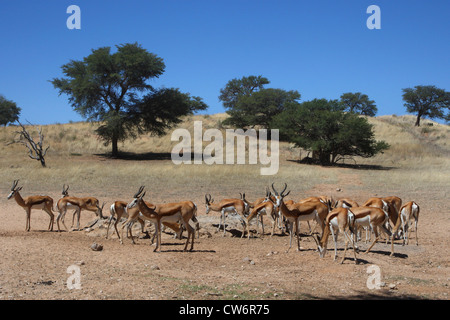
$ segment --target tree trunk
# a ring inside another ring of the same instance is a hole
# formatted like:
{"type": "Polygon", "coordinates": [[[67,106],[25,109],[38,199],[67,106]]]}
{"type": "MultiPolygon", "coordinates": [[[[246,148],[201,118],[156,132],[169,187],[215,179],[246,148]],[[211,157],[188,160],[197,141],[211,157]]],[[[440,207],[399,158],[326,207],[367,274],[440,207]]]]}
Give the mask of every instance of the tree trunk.
{"type": "Polygon", "coordinates": [[[319,155],[319,160],[321,165],[326,166],[330,165],[330,153],[326,152],[320,152],[319,155]]]}
{"type": "Polygon", "coordinates": [[[416,119],[415,126],[420,126],[420,120],[421,116],[422,115],[418,114],[416,119]]]}
{"type": "Polygon", "coordinates": [[[117,158],[118,156],[118,138],[116,134],[113,134],[112,139],[111,137],[112,149],[112,157],[117,158]]]}

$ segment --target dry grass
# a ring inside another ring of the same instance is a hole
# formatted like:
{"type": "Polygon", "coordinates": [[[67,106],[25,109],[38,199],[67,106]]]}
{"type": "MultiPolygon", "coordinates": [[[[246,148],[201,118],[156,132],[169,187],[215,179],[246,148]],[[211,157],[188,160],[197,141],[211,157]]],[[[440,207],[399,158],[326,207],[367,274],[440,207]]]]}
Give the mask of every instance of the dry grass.
{"type": "MultiPolygon", "coordinates": [[[[158,201],[179,200],[180,194],[201,198],[206,192],[216,193],[213,197],[235,197],[241,192],[246,192],[249,198],[258,197],[264,192],[266,186],[274,182],[281,186],[286,181],[296,197],[319,184],[338,184],[338,178],[334,169],[299,164],[288,160],[298,160],[300,151],[285,143],[280,143],[280,170],[275,176],[260,176],[261,165],[174,165],[170,159],[170,151],[177,142],[172,142],[170,134],[162,137],[143,136],[135,140],[129,140],[119,145],[119,149],[127,154],[131,160],[113,160],[106,156],[110,148],[102,143],[95,134],[96,123],[72,123],[43,126],[46,142],[51,146],[47,158],[48,168],[41,168],[38,162],[28,158],[26,151],[21,145],[7,143],[14,140],[15,127],[0,127],[0,157],[2,183],[0,190],[6,193],[9,189],[12,180],[20,178],[25,187],[26,193],[58,192],[63,184],[70,184],[73,192],[80,195],[95,193],[98,197],[109,196],[120,198],[129,197],[133,194],[136,187],[142,184],[147,186],[151,197],[158,201]],[[164,195],[154,190],[166,190],[164,195]],[[221,195],[217,195],[216,190],[221,190],[221,195]]],[[[412,116],[385,116],[369,119],[374,125],[377,140],[386,140],[392,147],[384,153],[370,159],[355,159],[358,164],[377,166],[379,170],[358,170],[364,184],[393,192],[401,186],[405,186],[412,191],[416,191],[426,186],[441,192],[448,190],[450,178],[449,154],[450,148],[447,144],[450,131],[449,127],[426,120],[420,128],[413,128],[414,120],[412,116]]],[[[226,114],[188,116],[178,128],[186,128],[192,133],[193,121],[202,120],[203,130],[211,128],[220,128],[224,132],[221,124],[226,114]]]]}

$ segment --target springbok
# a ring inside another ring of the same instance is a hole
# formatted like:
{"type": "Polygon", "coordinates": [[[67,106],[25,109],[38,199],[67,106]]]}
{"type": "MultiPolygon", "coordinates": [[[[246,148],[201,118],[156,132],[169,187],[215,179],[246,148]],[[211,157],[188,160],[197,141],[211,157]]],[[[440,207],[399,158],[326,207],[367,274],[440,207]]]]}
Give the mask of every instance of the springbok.
{"type": "Polygon", "coordinates": [[[50,216],[50,220],[48,228],[49,231],[53,231],[54,216],[53,212],[53,199],[48,196],[30,196],[24,199],[23,199],[19,192],[22,190],[22,186],[17,188],[19,180],[14,180],[10,193],[7,197],[8,200],[13,197],[19,206],[23,207],[26,213],[26,226],[25,230],[30,232],[31,212],[32,209],[40,209],[46,212],[50,216]]]}

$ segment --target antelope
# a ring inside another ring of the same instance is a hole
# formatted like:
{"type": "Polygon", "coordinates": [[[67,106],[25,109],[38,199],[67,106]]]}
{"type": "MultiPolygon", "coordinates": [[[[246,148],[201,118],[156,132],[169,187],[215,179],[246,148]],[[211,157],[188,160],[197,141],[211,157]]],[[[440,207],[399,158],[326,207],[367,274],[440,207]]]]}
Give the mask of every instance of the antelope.
{"type": "Polygon", "coordinates": [[[297,242],[298,246],[297,250],[300,251],[300,246],[299,225],[300,221],[305,221],[315,219],[319,224],[323,230],[324,219],[328,213],[328,207],[320,202],[307,202],[298,204],[294,204],[289,207],[285,204],[283,199],[291,192],[284,193],[287,187],[287,183],[281,193],[278,193],[274,187],[274,184],[272,184],[272,188],[275,194],[276,200],[282,214],[287,219],[290,224],[290,240],[289,247],[287,251],[288,252],[292,245],[293,232],[292,227],[295,226],[295,232],[297,235],[297,242]]]}
{"type": "MultiPolygon", "coordinates": [[[[57,202],[56,208],[58,209],[60,203],[62,199],[69,196],[68,189],[69,191],[69,184],[66,189],[66,187],[64,183],[62,190],[61,197],[57,202]]],[[[66,209],[75,209],[75,210],[72,217],[72,224],[73,226],[73,221],[76,213],[76,209],[77,211],[79,207],[76,205],[72,205],[71,203],[67,203],[66,209]]],[[[58,229],[59,231],[59,222],[57,217],[58,229]]]]}
{"type": "Polygon", "coordinates": [[[48,196],[30,196],[24,199],[21,197],[20,192],[23,187],[17,187],[19,180],[14,180],[12,186],[10,194],[7,197],[8,200],[13,197],[19,206],[23,207],[26,213],[26,226],[25,230],[30,232],[30,224],[31,220],[30,218],[32,209],[40,209],[46,212],[50,216],[50,220],[48,228],[49,231],[53,231],[54,216],[53,211],[53,199],[48,196]]]}
{"type": "MultiPolygon", "coordinates": [[[[303,203],[313,201],[317,202],[318,201],[319,201],[328,206],[328,211],[330,211],[332,206],[333,200],[333,198],[332,197],[324,196],[313,196],[303,199],[296,203],[303,203]]],[[[312,234],[315,229],[316,228],[312,229],[311,228],[309,221],[309,219],[307,222],[310,234],[312,234]]],[[[290,200],[284,202],[288,206],[292,205],[294,202],[290,200]]]]}
{"type": "MultiPolygon", "coordinates": [[[[245,193],[240,193],[241,199],[245,204],[245,210],[246,214],[248,214],[250,213],[250,209],[252,209],[257,205],[265,201],[266,201],[266,197],[257,198],[254,202],[249,202],[245,197],[245,193]]],[[[267,190],[266,188],[266,192],[267,194],[267,190]]]]}
{"type": "Polygon", "coordinates": [[[262,235],[264,235],[264,225],[262,219],[262,215],[266,215],[271,217],[272,221],[272,231],[271,236],[273,236],[276,224],[275,207],[274,203],[270,200],[270,193],[267,189],[265,200],[262,202],[253,207],[253,209],[247,217],[247,235],[249,240],[250,238],[250,232],[249,228],[250,222],[256,215],[258,221],[258,217],[261,216],[262,231],[262,235]]]}
{"type": "MultiPolygon", "coordinates": [[[[98,198],[90,197],[79,198],[77,197],[66,196],[58,200],[57,207],[59,213],[56,220],[57,220],[58,231],[62,231],[60,229],[59,220],[61,220],[66,230],[68,229],[64,221],[67,210],[71,208],[75,208],[74,216],[77,213],[77,230],[79,230],[80,220],[80,216],[81,210],[85,210],[93,212],[100,218],[103,219],[102,211],[105,203],[100,207],[98,198]]],[[[73,226],[73,219],[72,224],[71,229],[73,226]]]]}
{"type": "Polygon", "coordinates": [[[146,192],[144,192],[144,186],[141,186],[137,193],[134,196],[134,200],[127,205],[127,210],[136,207],[140,208],[138,214],[129,215],[128,220],[123,224],[122,229],[125,225],[129,226],[136,221],[139,216],[142,219],[151,221],[155,226],[155,233],[157,236],[157,243],[154,252],[161,252],[161,223],[167,222],[172,224],[180,222],[183,227],[187,229],[188,233],[187,239],[183,251],[186,251],[192,234],[191,246],[189,251],[193,250],[195,234],[195,230],[188,224],[190,219],[195,219],[195,214],[197,210],[197,206],[191,201],[184,201],[176,203],[170,203],[162,205],[157,208],[157,206],[149,207],[143,199],[146,192]]]}
{"type": "MultiPolygon", "coordinates": [[[[300,221],[305,221],[308,223],[310,234],[313,234],[308,221],[314,219],[320,227],[323,233],[325,219],[330,209],[331,204],[328,200],[326,203],[318,197],[312,197],[301,200],[296,203],[291,200],[283,201],[286,206],[290,209],[294,209],[296,208],[302,211],[313,208],[315,209],[310,216],[301,218],[300,221]]],[[[272,183],[272,187],[275,193],[275,197],[277,200],[277,206],[280,199],[280,196],[272,183]]],[[[285,189],[280,193],[284,193],[287,187],[285,183],[285,189]]]]}
{"type": "Polygon", "coordinates": [[[345,247],[344,251],[343,256],[340,262],[342,264],[345,258],[349,240],[353,246],[354,260],[357,265],[356,251],[354,242],[351,238],[347,231],[348,229],[351,233],[355,233],[354,230],[355,217],[353,213],[347,208],[343,207],[339,207],[332,210],[327,216],[325,222],[325,226],[324,230],[320,239],[316,239],[319,251],[319,254],[322,259],[325,256],[330,230],[333,237],[335,250],[334,259],[335,261],[337,258],[337,239],[339,233],[343,233],[345,238],[345,247]]]}
{"type": "Polygon", "coordinates": [[[396,196],[388,196],[390,197],[385,197],[381,199],[387,203],[389,207],[389,212],[388,210],[390,220],[394,226],[396,225],[399,218],[399,215],[402,204],[402,199],[396,196]]]}
{"type": "Polygon", "coordinates": [[[420,210],[419,205],[413,201],[409,201],[402,206],[400,210],[400,217],[402,222],[403,230],[403,245],[409,243],[410,225],[414,219],[415,235],[416,245],[418,245],[417,232],[417,227],[420,210]]]}
{"type": "MultiPolygon", "coordinates": [[[[127,210],[127,204],[129,203],[122,201],[115,201],[110,207],[110,216],[108,220],[108,225],[106,235],[106,239],[108,239],[109,229],[113,218],[117,219],[116,220],[114,224],[115,231],[118,237],[120,243],[123,244],[122,238],[120,236],[117,227],[117,225],[121,219],[122,218],[128,218],[129,216],[129,211],[136,210],[138,210],[138,208],[134,208],[127,210]]],[[[145,224],[143,220],[142,219],[138,217],[137,220],[141,225],[141,230],[144,234],[145,232],[145,224]]],[[[129,229],[131,238],[134,244],[134,242],[133,237],[131,233],[131,228],[129,229]]],[[[128,233],[127,231],[127,235],[128,237],[128,233]]]]}
{"type": "MultiPolygon", "coordinates": [[[[359,207],[359,203],[351,199],[346,198],[342,198],[338,200],[334,203],[334,208],[342,208],[340,207],[348,208],[352,208],[359,207]]],[[[357,226],[356,231],[355,229],[357,239],[361,241],[361,229],[365,230],[365,243],[367,243],[371,238],[371,232],[369,232],[369,227],[367,227],[357,226]]]]}
{"type": "MultiPolygon", "coordinates": [[[[391,236],[391,232],[385,227],[385,223],[388,221],[389,217],[387,212],[381,208],[373,207],[362,206],[349,209],[355,216],[355,225],[371,227],[370,228],[376,237],[365,253],[368,253],[373,246],[378,242],[379,238],[378,227],[389,237],[391,236]]],[[[391,251],[391,257],[393,254],[393,241],[391,251]]]]}
{"type": "MultiPolygon", "coordinates": [[[[221,224],[223,220],[223,227],[224,231],[223,236],[225,236],[226,229],[225,226],[225,219],[227,214],[230,213],[233,215],[237,215],[243,226],[243,230],[242,232],[241,239],[243,237],[246,229],[246,223],[244,219],[245,215],[245,204],[243,200],[239,199],[225,199],[216,204],[213,203],[215,199],[211,199],[211,195],[209,193],[209,199],[207,194],[205,197],[206,215],[211,211],[221,212],[220,222],[221,224]]],[[[220,223],[217,230],[221,230],[220,229],[220,223]]]]}
{"type": "Polygon", "coordinates": [[[346,198],[342,198],[338,200],[334,203],[334,208],[345,207],[359,207],[358,201],[357,203],[356,201],[346,198]]]}

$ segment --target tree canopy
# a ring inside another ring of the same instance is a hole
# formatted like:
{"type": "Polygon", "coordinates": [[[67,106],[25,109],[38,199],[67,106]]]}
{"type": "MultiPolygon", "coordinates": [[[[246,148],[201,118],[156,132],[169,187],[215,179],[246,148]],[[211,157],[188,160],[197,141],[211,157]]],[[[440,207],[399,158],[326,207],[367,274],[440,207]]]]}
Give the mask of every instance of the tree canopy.
{"type": "Polygon", "coordinates": [[[354,113],[344,112],[345,108],[338,100],[315,99],[298,104],[291,104],[285,111],[274,117],[271,126],[279,128],[280,132],[280,139],[294,143],[297,146],[317,154],[319,162],[323,165],[333,164],[346,157],[351,157],[358,156],[368,158],[388,148],[390,146],[383,141],[375,141],[372,129],[372,125],[368,123],[367,119],[354,113]]]}
{"type": "Polygon", "coordinates": [[[378,110],[375,104],[375,101],[369,99],[368,95],[359,92],[353,93],[343,93],[340,98],[340,102],[345,106],[344,110],[348,112],[355,113],[368,116],[375,116],[378,110]]]}
{"type": "Polygon", "coordinates": [[[183,93],[175,88],[169,88],[155,89],[147,82],[162,75],[166,69],[163,59],[143,48],[138,43],[117,45],[117,52],[111,53],[111,47],[103,47],[93,50],[91,54],[80,61],[73,60],[61,67],[65,78],[54,78],[51,82],[55,88],[59,90],[59,94],[66,94],[73,108],[83,117],[90,121],[101,121],[100,126],[96,131],[106,144],[112,143],[112,156],[118,156],[118,141],[122,141],[128,138],[134,138],[141,134],[148,132],[153,134],[162,135],[170,128],[181,121],[180,117],[201,110],[207,109],[207,105],[198,97],[192,97],[187,93],[183,93]]]}
{"type": "Polygon", "coordinates": [[[12,122],[18,121],[21,109],[21,108],[17,106],[15,102],[7,99],[2,95],[0,95],[0,125],[5,125],[5,126],[9,123],[14,123],[12,122]]]}
{"type": "Polygon", "coordinates": [[[404,106],[405,106],[408,113],[415,113],[417,116],[415,126],[420,126],[420,121],[422,117],[427,117],[433,119],[437,118],[447,120],[445,121],[450,121],[450,92],[444,90],[431,85],[425,86],[418,85],[413,88],[408,88],[402,89],[403,93],[404,106]]]}
{"type": "Polygon", "coordinates": [[[229,125],[240,128],[251,128],[256,126],[269,129],[272,118],[284,110],[288,104],[297,102],[301,96],[296,90],[287,91],[282,89],[270,88],[265,88],[264,85],[269,84],[268,79],[261,76],[249,76],[238,79],[233,79],[228,82],[225,88],[221,89],[219,99],[227,110],[230,117],[223,122],[225,125],[229,125]]]}

